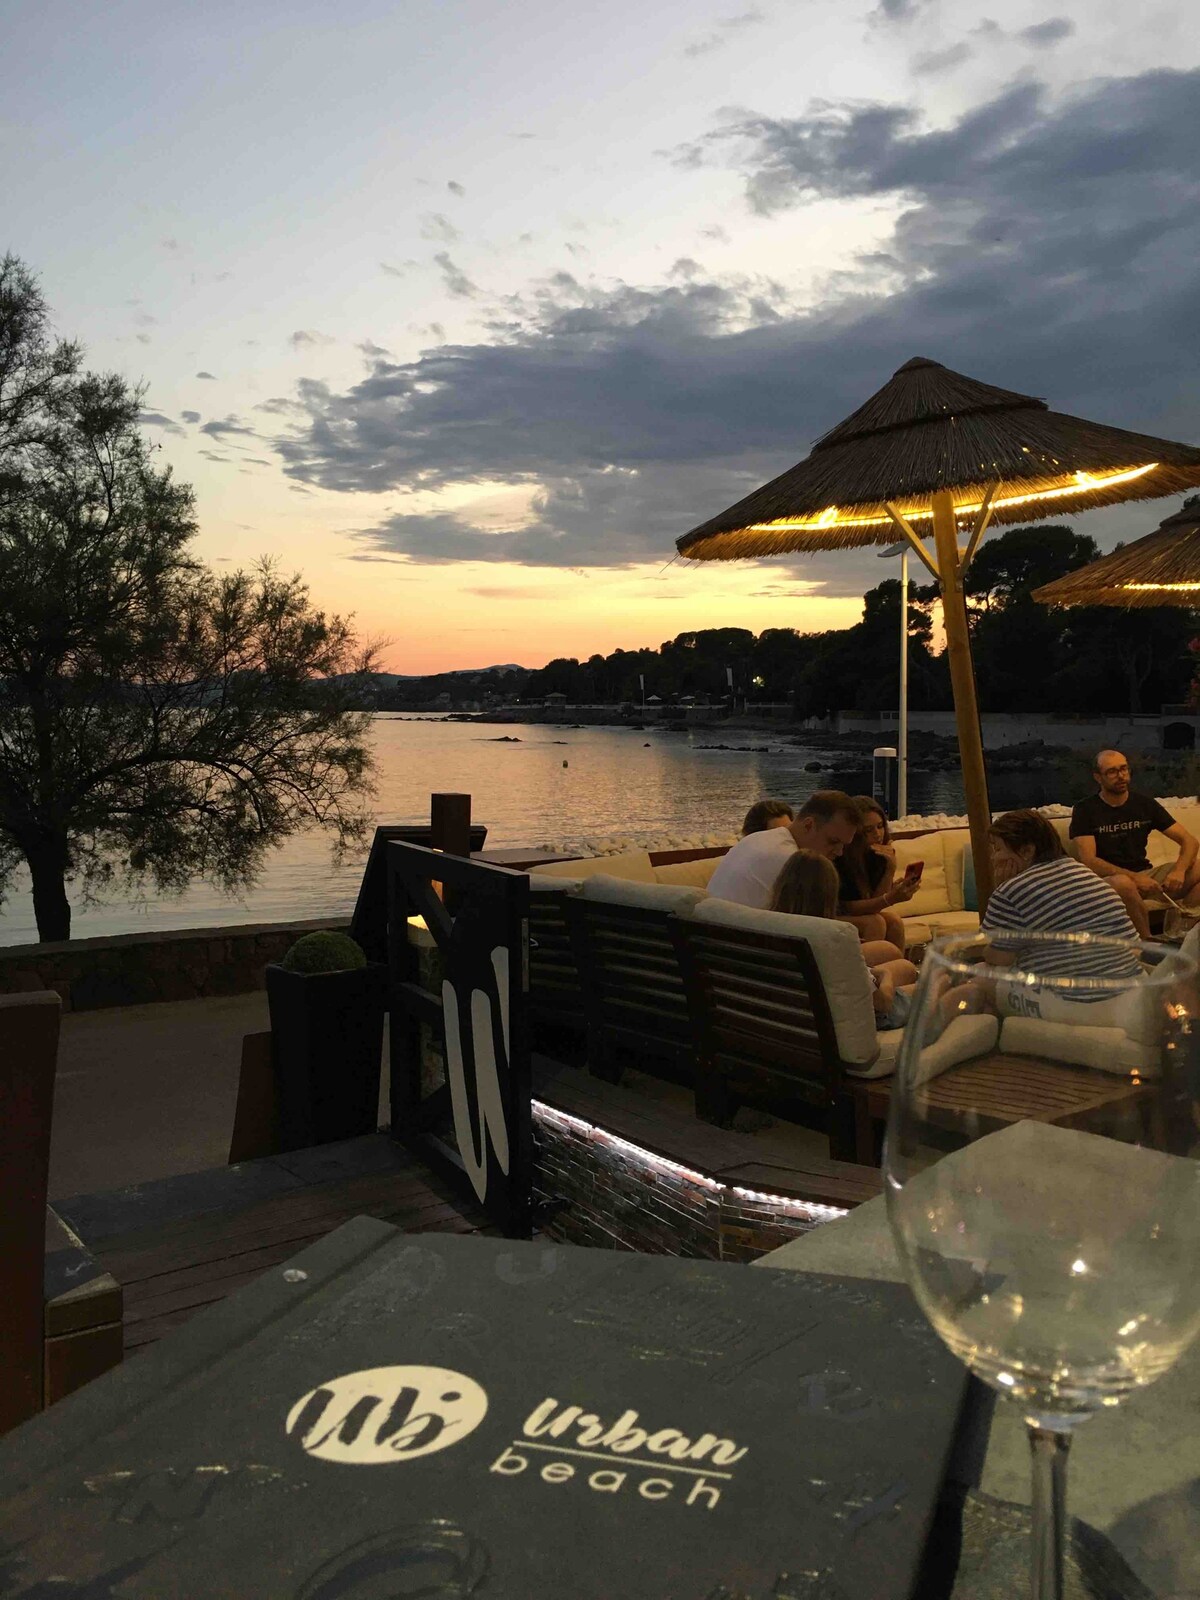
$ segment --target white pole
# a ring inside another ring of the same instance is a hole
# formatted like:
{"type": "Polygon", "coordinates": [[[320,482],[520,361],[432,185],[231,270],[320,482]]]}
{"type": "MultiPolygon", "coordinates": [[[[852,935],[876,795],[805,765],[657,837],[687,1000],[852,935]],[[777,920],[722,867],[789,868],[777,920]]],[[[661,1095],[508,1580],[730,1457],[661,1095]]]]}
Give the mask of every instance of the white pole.
{"type": "Polygon", "coordinates": [[[900,650],[899,707],[897,809],[899,817],[908,813],[908,678],[909,652],[908,629],[908,552],[906,548],[901,554],[901,627],[900,650]]]}

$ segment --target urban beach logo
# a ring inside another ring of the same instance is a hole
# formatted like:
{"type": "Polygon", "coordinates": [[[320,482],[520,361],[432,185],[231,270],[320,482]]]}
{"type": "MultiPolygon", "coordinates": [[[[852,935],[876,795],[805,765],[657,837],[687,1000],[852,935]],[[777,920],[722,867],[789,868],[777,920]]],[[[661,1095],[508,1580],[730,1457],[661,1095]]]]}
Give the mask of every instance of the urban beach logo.
{"type": "MultiPolygon", "coordinates": [[[[546,1398],[526,1417],[518,1435],[487,1468],[494,1475],[550,1485],[575,1484],[597,1494],[633,1494],[650,1503],[674,1499],[709,1510],[715,1509],[747,1450],[732,1438],[706,1432],[692,1436],[672,1427],[653,1427],[628,1408],[611,1422],[581,1406],[546,1398]]],[[[354,1465],[388,1464],[431,1454],[464,1439],[480,1425],[488,1411],[487,1394],[475,1380],[449,1369],[421,1366],[390,1366],[351,1373],[322,1384],[302,1397],[290,1410],[285,1429],[311,1455],[330,1462],[354,1465]]]]}
{"type": "Polygon", "coordinates": [[[488,1410],[487,1394],[475,1380],[449,1369],[416,1365],[380,1367],[343,1375],[314,1388],[295,1404],[287,1416],[286,1430],[313,1457],[341,1464],[362,1465],[385,1464],[414,1459],[446,1448],[469,1435],[482,1421],[488,1410]]]}

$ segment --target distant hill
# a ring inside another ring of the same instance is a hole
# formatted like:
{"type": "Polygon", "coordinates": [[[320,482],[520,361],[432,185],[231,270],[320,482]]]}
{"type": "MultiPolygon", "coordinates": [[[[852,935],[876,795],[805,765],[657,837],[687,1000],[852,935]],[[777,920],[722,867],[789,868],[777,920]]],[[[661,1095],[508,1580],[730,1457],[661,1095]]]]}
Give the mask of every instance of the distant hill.
{"type": "Polygon", "coordinates": [[[519,664],[507,663],[472,669],[448,669],[443,671],[415,674],[374,673],[377,679],[394,682],[446,677],[471,676],[489,672],[507,673],[529,671],[519,664]]]}

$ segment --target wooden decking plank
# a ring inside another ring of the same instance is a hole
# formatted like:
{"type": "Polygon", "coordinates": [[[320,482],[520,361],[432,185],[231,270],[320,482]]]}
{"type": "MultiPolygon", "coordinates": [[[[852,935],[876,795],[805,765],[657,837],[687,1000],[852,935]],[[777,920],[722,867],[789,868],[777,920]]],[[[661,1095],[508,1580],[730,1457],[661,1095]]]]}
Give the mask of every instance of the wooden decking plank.
{"type": "Polygon", "coordinates": [[[417,1205],[426,1195],[441,1199],[421,1177],[407,1171],[338,1183],[315,1185],[236,1210],[200,1216],[193,1223],[172,1225],[106,1241],[96,1251],[107,1262],[119,1261],[123,1279],[137,1276],[144,1259],[156,1259],[164,1249],[173,1249],[182,1256],[217,1239],[230,1246],[246,1235],[271,1225],[289,1227],[322,1216],[333,1206],[367,1211],[379,1204],[401,1205],[408,1199],[417,1205]]]}

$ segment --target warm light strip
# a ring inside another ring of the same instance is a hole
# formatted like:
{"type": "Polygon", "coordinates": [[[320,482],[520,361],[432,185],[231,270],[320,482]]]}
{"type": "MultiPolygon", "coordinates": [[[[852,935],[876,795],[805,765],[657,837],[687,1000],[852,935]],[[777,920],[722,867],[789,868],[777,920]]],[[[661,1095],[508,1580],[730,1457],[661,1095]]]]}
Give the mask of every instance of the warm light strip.
{"type": "Polygon", "coordinates": [[[599,1126],[535,1099],[531,1102],[534,1113],[559,1121],[577,1132],[585,1133],[628,1153],[651,1167],[683,1177],[716,1194],[730,1194],[740,1199],[774,1205],[786,1210],[799,1211],[820,1220],[831,1220],[848,1215],[847,1209],[748,1189],[735,1185],[728,1185],[639,1146],[599,1126]]]}
{"type": "MultiPolygon", "coordinates": [[[[1155,469],[1160,463],[1153,462],[1145,465],[1104,474],[1074,473],[1074,482],[1053,489],[993,498],[990,508],[993,516],[1001,509],[1103,489],[1131,481],[1155,469]]],[[[830,506],[817,515],[799,519],[785,519],[747,525],[746,531],[773,531],[793,528],[864,527],[888,525],[892,519],[888,515],[852,517],[840,515],[836,506],[830,506]]],[[[932,508],[905,508],[899,513],[908,521],[932,519],[932,508]]],[[[975,515],[983,508],[982,500],[955,506],[955,517],[975,515]]]]}
{"type": "Polygon", "coordinates": [[[1127,582],[1118,586],[1123,590],[1129,590],[1143,592],[1190,592],[1200,589],[1200,580],[1190,582],[1165,583],[1147,582],[1127,582]]]}

